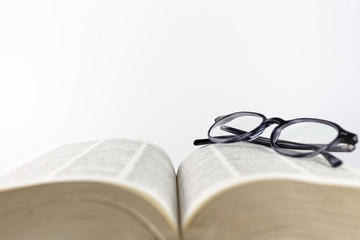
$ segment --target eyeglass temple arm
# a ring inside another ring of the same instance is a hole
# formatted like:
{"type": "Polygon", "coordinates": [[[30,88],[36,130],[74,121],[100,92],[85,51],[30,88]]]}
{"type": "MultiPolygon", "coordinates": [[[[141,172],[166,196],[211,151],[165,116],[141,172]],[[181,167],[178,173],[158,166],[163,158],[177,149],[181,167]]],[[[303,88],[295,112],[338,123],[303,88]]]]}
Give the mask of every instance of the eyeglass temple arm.
{"type": "MultiPolygon", "coordinates": [[[[306,150],[316,149],[325,145],[321,144],[304,144],[292,142],[290,141],[278,140],[277,143],[279,147],[291,149],[306,150]]],[[[341,160],[327,152],[321,152],[322,156],[327,160],[332,167],[336,167],[341,166],[343,162],[341,160]]],[[[249,142],[258,144],[270,147],[270,138],[260,137],[255,138],[257,139],[251,140],[249,142]]],[[[240,135],[245,133],[247,132],[241,130],[229,127],[224,125],[220,129],[236,134],[240,134],[240,135]]],[[[348,152],[354,150],[355,147],[351,148],[343,148],[340,146],[336,146],[332,148],[327,150],[328,151],[341,152],[348,152]]]]}
{"type": "MultiPolygon", "coordinates": [[[[341,165],[342,163],[342,161],[336,157],[327,152],[321,152],[322,156],[327,160],[332,167],[336,167],[341,165]]],[[[252,143],[253,143],[265,146],[270,147],[270,143],[269,139],[262,137],[258,137],[258,138],[251,141],[249,142],[252,143]]],[[[287,142],[284,146],[279,145],[284,148],[298,149],[309,150],[309,146],[308,145],[305,149],[304,146],[300,148],[298,143],[291,143],[294,144],[296,144],[294,148],[294,145],[292,145],[290,148],[289,142],[285,141],[283,142],[287,142]]],[[[194,145],[203,145],[215,143],[208,139],[198,139],[194,141],[194,145]]],[[[231,136],[221,136],[225,138],[228,137],[233,137],[231,136]]]]}
{"type": "Polygon", "coordinates": [[[196,139],[195,141],[194,139],[193,145],[197,146],[201,145],[211,144],[215,143],[213,142],[209,139],[196,139]]]}
{"type": "Polygon", "coordinates": [[[321,155],[329,162],[332,167],[337,167],[341,165],[342,165],[343,162],[339,159],[331,154],[327,152],[321,152],[321,155]]]}
{"type": "MultiPolygon", "coordinates": [[[[193,145],[197,146],[209,144],[213,144],[214,142],[209,139],[196,139],[195,141],[194,139],[193,145]]],[[[225,117],[227,116],[225,115],[223,116],[219,116],[214,119],[215,123],[216,122],[225,117]]],[[[230,136],[222,136],[219,138],[224,138],[224,139],[232,137],[232,136],[228,135],[230,136]]],[[[243,133],[245,132],[240,130],[238,131],[241,131],[243,133]]]]}
{"type": "MultiPolygon", "coordinates": [[[[299,143],[283,140],[277,140],[277,144],[279,147],[291,149],[304,150],[318,149],[324,146],[324,144],[305,144],[299,143]]],[[[354,150],[356,146],[348,144],[350,145],[334,146],[329,149],[326,150],[329,152],[350,152],[354,150]]],[[[253,140],[249,140],[249,141],[266,146],[271,146],[270,143],[270,139],[268,138],[262,137],[258,137],[253,140]]],[[[239,135],[246,133],[246,131],[241,130],[223,125],[221,129],[228,132],[239,135]]]]}

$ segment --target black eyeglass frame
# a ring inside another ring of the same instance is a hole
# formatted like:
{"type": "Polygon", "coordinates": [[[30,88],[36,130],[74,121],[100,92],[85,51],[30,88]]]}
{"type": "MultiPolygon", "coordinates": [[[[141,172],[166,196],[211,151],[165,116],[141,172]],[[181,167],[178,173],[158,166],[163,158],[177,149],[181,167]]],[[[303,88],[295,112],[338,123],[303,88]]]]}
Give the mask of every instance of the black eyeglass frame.
{"type": "Polygon", "coordinates": [[[215,119],[215,122],[208,131],[208,139],[198,139],[194,141],[194,145],[200,145],[216,143],[248,142],[262,145],[273,148],[273,149],[280,154],[292,157],[312,157],[319,154],[326,158],[333,168],[341,165],[342,161],[328,152],[351,152],[355,149],[355,145],[358,141],[357,135],[345,130],[337,124],[326,120],[313,118],[300,118],[289,120],[284,120],[278,117],[267,118],[263,115],[255,112],[236,112],[224,116],[220,116],[215,119]],[[282,130],[294,124],[301,123],[304,122],[312,122],[324,124],[332,127],[338,131],[338,134],[336,138],[328,144],[306,144],[280,140],[278,139],[282,130]],[[238,117],[242,117],[243,116],[254,116],[262,118],[262,122],[254,129],[248,132],[227,126],[225,124],[238,117]],[[211,132],[215,127],[220,127],[220,129],[234,135],[219,136],[215,137],[211,136],[211,132]],[[279,125],[273,129],[270,138],[260,137],[266,128],[274,124],[279,125]],[[289,152],[283,149],[308,150],[313,150],[310,152],[289,152]]]}

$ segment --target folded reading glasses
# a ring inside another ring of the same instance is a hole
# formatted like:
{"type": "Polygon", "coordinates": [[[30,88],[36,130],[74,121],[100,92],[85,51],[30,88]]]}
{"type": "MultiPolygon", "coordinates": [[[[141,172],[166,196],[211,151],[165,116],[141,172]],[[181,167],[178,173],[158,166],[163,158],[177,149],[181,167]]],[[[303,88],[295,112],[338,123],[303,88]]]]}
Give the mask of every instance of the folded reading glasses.
{"type": "Polygon", "coordinates": [[[342,161],[328,152],[351,152],[355,149],[355,145],[358,141],[357,135],[345,130],[338,125],[332,122],[320,119],[310,118],[301,118],[289,120],[284,120],[278,117],[268,118],[259,113],[251,112],[237,112],[228,115],[217,117],[214,124],[210,128],[208,132],[208,139],[198,139],[194,141],[194,145],[201,145],[215,143],[249,142],[266,146],[271,147],[277,152],[283,155],[294,157],[311,157],[320,154],[325,157],[332,167],[336,167],[341,165],[342,161]],[[270,138],[260,137],[264,130],[273,124],[279,125],[273,129],[270,138]]]}

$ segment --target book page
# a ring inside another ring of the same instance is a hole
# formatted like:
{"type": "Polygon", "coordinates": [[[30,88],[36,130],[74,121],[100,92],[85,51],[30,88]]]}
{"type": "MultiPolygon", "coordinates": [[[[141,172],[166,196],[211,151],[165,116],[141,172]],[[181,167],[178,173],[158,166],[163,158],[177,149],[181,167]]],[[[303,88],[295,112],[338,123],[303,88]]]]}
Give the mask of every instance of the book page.
{"type": "Polygon", "coordinates": [[[178,172],[178,189],[182,223],[184,224],[192,213],[207,199],[215,193],[235,184],[260,178],[270,177],[279,178],[296,178],[302,180],[310,180],[327,182],[332,181],[336,183],[343,181],[347,183],[352,181],[358,184],[360,177],[359,170],[347,166],[343,166],[336,168],[332,168],[322,156],[310,158],[297,158],[287,157],[279,154],[270,148],[249,143],[235,143],[233,144],[215,144],[209,145],[196,149],[188,155],[180,165],[178,172]]]}
{"type": "Polygon", "coordinates": [[[13,187],[24,185],[58,181],[77,181],[82,180],[89,181],[107,181],[116,184],[124,184],[142,190],[160,203],[175,224],[177,220],[177,202],[176,175],[171,160],[165,152],[155,145],[145,141],[128,139],[108,139],[109,140],[83,142],[65,145],[58,148],[19,168],[0,178],[0,188],[13,187]]]}

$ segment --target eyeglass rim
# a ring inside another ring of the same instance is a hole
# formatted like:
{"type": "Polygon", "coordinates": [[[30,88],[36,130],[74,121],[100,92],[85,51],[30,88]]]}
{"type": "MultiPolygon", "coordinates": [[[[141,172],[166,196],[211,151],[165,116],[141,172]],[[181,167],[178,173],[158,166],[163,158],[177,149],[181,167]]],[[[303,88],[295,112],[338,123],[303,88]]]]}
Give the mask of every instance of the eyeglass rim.
{"type": "Polygon", "coordinates": [[[318,154],[327,150],[341,142],[340,139],[341,132],[342,132],[346,131],[343,129],[337,124],[333,122],[326,120],[314,118],[295,118],[297,119],[292,119],[284,122],[283,124],[279,125],[273,129],[273,130],[270,137],[270,143],[272,148],[277,152],[283,155],[295,157],[312,157],[318,154]],[[305,123],[308,122],[312,122],[324,124],[332,127],[337,131],[337,135],[335,136],[333,140],[326,144],[322,144],[325,146],[320,147],[315,150],[308,152],[304,153],[296,152],[290,152],[285,150],[281,147],[279,146],[277,141],[280,137],[280,133],[286,128],[292,125],[300,123],[305,123]]]}

